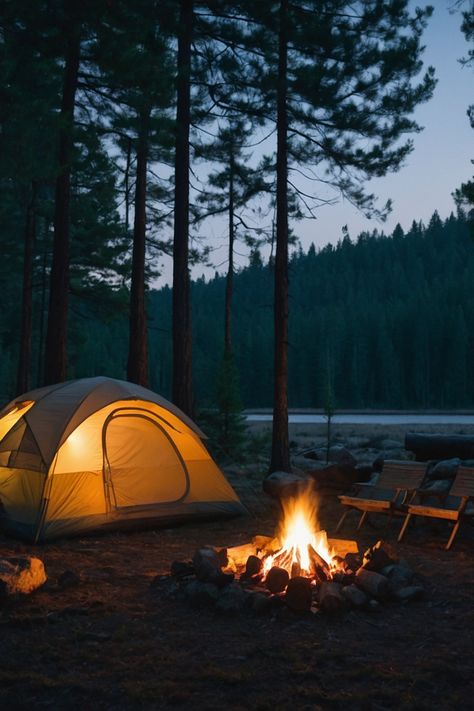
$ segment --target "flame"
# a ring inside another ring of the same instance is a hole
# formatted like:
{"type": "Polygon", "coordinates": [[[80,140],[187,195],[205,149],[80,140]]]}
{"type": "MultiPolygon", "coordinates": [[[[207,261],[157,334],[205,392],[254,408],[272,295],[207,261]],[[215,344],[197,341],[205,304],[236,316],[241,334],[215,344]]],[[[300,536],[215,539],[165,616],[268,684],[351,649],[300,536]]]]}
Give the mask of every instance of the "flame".
{"type": "Polygon", "coordinates": [[[274,554],[266,556],[263,562],[263,571],[265,576],[274,565],[284,568],[291,574],[292,564],[297,564],[301,570],[301,574],[309,576],[312,574],[312,564],[309,552],[309,547],[313,548],[329,565],[333,556],[328,544],[326,532],[318,529],[318,520],[317,516],[318,502],[312,489],[306,488],[295,498],[289,498],[282,501],[283,515],[278,536],[281,543],[281,549],[274,554]]]}

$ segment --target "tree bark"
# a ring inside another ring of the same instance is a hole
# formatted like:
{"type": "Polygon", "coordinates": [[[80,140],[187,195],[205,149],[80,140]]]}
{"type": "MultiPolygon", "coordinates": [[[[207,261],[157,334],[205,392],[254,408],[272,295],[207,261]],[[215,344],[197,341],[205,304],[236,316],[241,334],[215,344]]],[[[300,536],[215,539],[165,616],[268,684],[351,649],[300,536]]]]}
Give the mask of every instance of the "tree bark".
{"type": "Polygon", "coordinates": [[[69,270],[70,189],[73,140],[74,113],[80,57],[80,28],[74,25],[69,32],[64,71],[62,101],[60,116],[61,125],[59,139],[59,171],[55,187],[55,200],[53,256],[50,278],[50,290],[46,341],[44,379],[46,385],[66,380],[67,364],[67,334],[69,270]]]}
{"type": "Polygon", "coordinates": [[[225,303],[225,317],[224,340],[224,358],[229,359],[232,353],[232,340],[231,329],[232,307],[234,272],[234,157],[232,149],[230,154],[229,177],[229,209],[228,211],[229,225],[228,262],[228,268],[226,278],[225,303]]]}
{"type": "Polygon", "coordinates": [[[130,303],[129,328],[129,344],[127,368],[127,380],[148,387],[148,344],[146,306],[146,289],[145,268],[146,246],[146,188],[147,176],[149,111],[141,116],[138,141],[134,211],[134,225],[130,303]]]}
{"type": "Polygon", "coordinates": [[[180,0],[180,33],[178,38],[177,81],[176,145],[175,156],[174,244],[173,249],[173,360],[172,397],[174,403],[188,415],[192,415],[193,404],[192,399],[192,338],[190,292],[189,263],[189,152],[191,46],[193,26],[193,0],[180,0]]]}
{"type": "Polygon", "coordinates": [[[32,285],[33,255],[36,232],[36,184],[32,180],[30,197],[26,210],[26,214],[24,238],[24,250],[21,319],[20,340],[17,376],[17,394],[23,393],[29,390],[29,380],[31,364],[32,346],[32,285]]]}
{"type": "Polygon", "coordinates": [[[288,0],[281,0],[279,11],[279,53],[277,99],[277,212],[274,287],[274,392],[272,446],[270,472],[278,470],[290,471],[288,422],[288,395],[287,391],[288,377],[288,242],[287,155],[287,42],[288,0]]]}
{"type": "Polygon", "coordinates": [[[130,198],[130,174],[131,162],[132,140],[130,137],[127,137],[127,152],[125,172],[124,181],[125,179],[125,223],[127,234],[129,229],[130,198]]]}

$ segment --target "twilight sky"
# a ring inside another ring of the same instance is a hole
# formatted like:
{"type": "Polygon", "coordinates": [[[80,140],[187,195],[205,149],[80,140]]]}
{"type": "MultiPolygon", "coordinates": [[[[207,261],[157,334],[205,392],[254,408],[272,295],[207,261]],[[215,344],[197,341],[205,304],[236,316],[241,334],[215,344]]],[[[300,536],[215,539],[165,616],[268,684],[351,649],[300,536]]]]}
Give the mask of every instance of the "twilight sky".
{"type": "MultiPolygon", "coordinates": [[[[393,212],[384,224],[366,218],[346,201],[320,208],[317,220],[303,220],[293,225],[305,252],[313,241],[318,249],[329,243],[335,243],[342,237],[342,227],[346,224],[353,239],[363,230],[371,231],[376,228],[390,234],[398,222],[407,230],[414,219],[427,223],[434,210],[438,210],[441,218],[446,218],[455,207],[451,194],[456,187],[473,175],[474,169],[470,161],[474,156],[474,131],[470,126],[466,112],[469,105],[474,103],[474,74],[472,68],[462,66],[458,60],[467,54],[468,45],[460,30],[461,14],[448,12],[454,0],[431,0],[434,12],[423,38],[426,49],[423,56],[425,66],[434,65],[438,82],[432,100],[418,108],[414,117],[425,130],[413,136],[415,146],[404,167],[397,173],[373,180],[367,184],[368,189],[379,197],[382,206],[389,197],[393,199],[393,212]]],[[[223,273],[225,269],[226,220],[218,221],[206,228],[207,236],[215,246],[212,260],[218,271],[223,273]]],[[[155,285],[159,287],[171,280],[171,266],[167,259],[164,264],[164,272],[155,285]]],[[[215,271],[199,265],[193,269],[193,279],[204,274],[210,278],[215,271]]],[[[247,257],[236,257],[237,264],[247,264],[247,257]]],[[[412,6],[428,4],[414,1],[412,6]]],[[[237,252],[248,251],[238,247],[237,252]]]]}

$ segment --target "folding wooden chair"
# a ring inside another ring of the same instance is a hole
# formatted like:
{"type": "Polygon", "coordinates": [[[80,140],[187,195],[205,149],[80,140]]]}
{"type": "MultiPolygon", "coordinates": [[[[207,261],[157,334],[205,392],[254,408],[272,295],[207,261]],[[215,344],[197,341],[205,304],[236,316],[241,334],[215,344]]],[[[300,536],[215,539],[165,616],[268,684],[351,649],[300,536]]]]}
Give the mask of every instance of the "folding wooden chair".
{"type": "Polygon", "coordinates": [[[455,525],[454,526],[445,549],[449,550],[459,529],[462,519],[474,516],[474,508],[467,509],[468,502],[474,502],[474,467],[459,466],[458,470],[452,485],[449,491],[449,497],[459,497],[459,505],[455,508],[439,507],[417,504],[411,502],[406,506],[407,514],[397,541],[401,541],[404,535],[412,516],[423,516],[453,521],[455,525]]]}
{"type": "Polygon", "coordinates": [[[347,507],[336,527],[336,533],[340,530],[348,513],[353,509],[363,512],[356,529],[359,530],[367,518],[369,513],[383,513],[389,515],[389,523],[395,512],[401,510],[402,505],[416,493],[425,475],[427,464],[423,462],[388,460],[384,462],[383,468],[376,485],[356,484],[357,490],[353,495],[342,495],[338,497],[342,505],[347,507]]]}

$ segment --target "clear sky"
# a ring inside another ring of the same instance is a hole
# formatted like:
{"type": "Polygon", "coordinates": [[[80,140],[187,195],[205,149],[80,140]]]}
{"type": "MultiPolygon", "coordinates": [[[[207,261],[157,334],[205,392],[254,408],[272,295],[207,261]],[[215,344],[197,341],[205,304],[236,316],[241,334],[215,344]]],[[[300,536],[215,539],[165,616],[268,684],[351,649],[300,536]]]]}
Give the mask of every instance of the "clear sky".
{"type": "Polygon", "coordinates": [[[297,226],[296,230],[304,246],[312,241],[319,247],[329,242],[336,242],[341,236],[343,226],[347,224],[351,236],[355,237],[363,230],[373,230],[376,226],[390,234],[398,221],[404,229],[408,229],[413,219],[427,222],[436,208],[443,219],[455,208],[451,193],[462,182],[472,176],[474,169],[470,161],[474,156],[474,131],[471,127],[466,113],[468,106],[474,102],[474,74],[473,69],[459,64],[459,58],[467,54],[468,44],[460,31],[461,13],[450,13],[449,8],[453,3],[448,0],[436,0],[432,3],[434,12],[424,36],[425,51],[424,63],[435,67],[438,81],[433,98],[417,110],[415,117],[424,130],[414,137],[414,150],[408,157],[406,164],[399,172],[370,182],[371,191],[378,195],[382,205],[390,197],[393,201],[393,211],[384,225],[365,219],[357,210],[347,203],[321,208],[317,222],[308,221],[297,226]]]}
{"type": "MultiPolygon", "coordinates": [[[[459,59],[467,54],[468,45],[460,29],[462,14],[449,12],[455,0],[432,0],[434,11],[424,35],[425,52],[423,57],[425,66],[434,65],[438,79],[433,98],[416,110],[415,119],[425,129],[414,137],[414,150],[407,158],[405,166],[397,173],[371,181],[367,187],[379,197],[382,206],[389,197],[393,200],[393,211],[384,225],[366,218],[346,201],[320,208],[317,220],[304,220],[292,225],[305,251],[313,241],[319,249],[328,243],[335,243],[342,237],[342,227],[346,224],[352,239],[365,230],[371,231],[376,228],[390,234],[398,222],[407,230],[414,219],[427,223],[435,209],[445,219],[455,208],[451,194],[461,183],[472,177],[474,170],[471,160],[474,156],[474,131],[471,127],[466,113],[468,106],[474,102],[474,73],[472,68],[460,65],[459,59]]],[[[221,273],[225,270],[225,241],[226,225],[224,220],[208,227],[210,238],[214,245],[213,262],[221,273]]],[[[170,281],[171,269],[168,260],[164,264],[164,272],[156,285],[158,287],[170,281]]],[[[200,265],[193,270],[193,279],[201,275],[212,276],[215,269],[207,269],[200,265]]],[[[237,257],[237,263],[246,264],[248,259],[237,257]]],[[[420,1],[412,3],[413,7],[426,4],[420,1]]]]}

